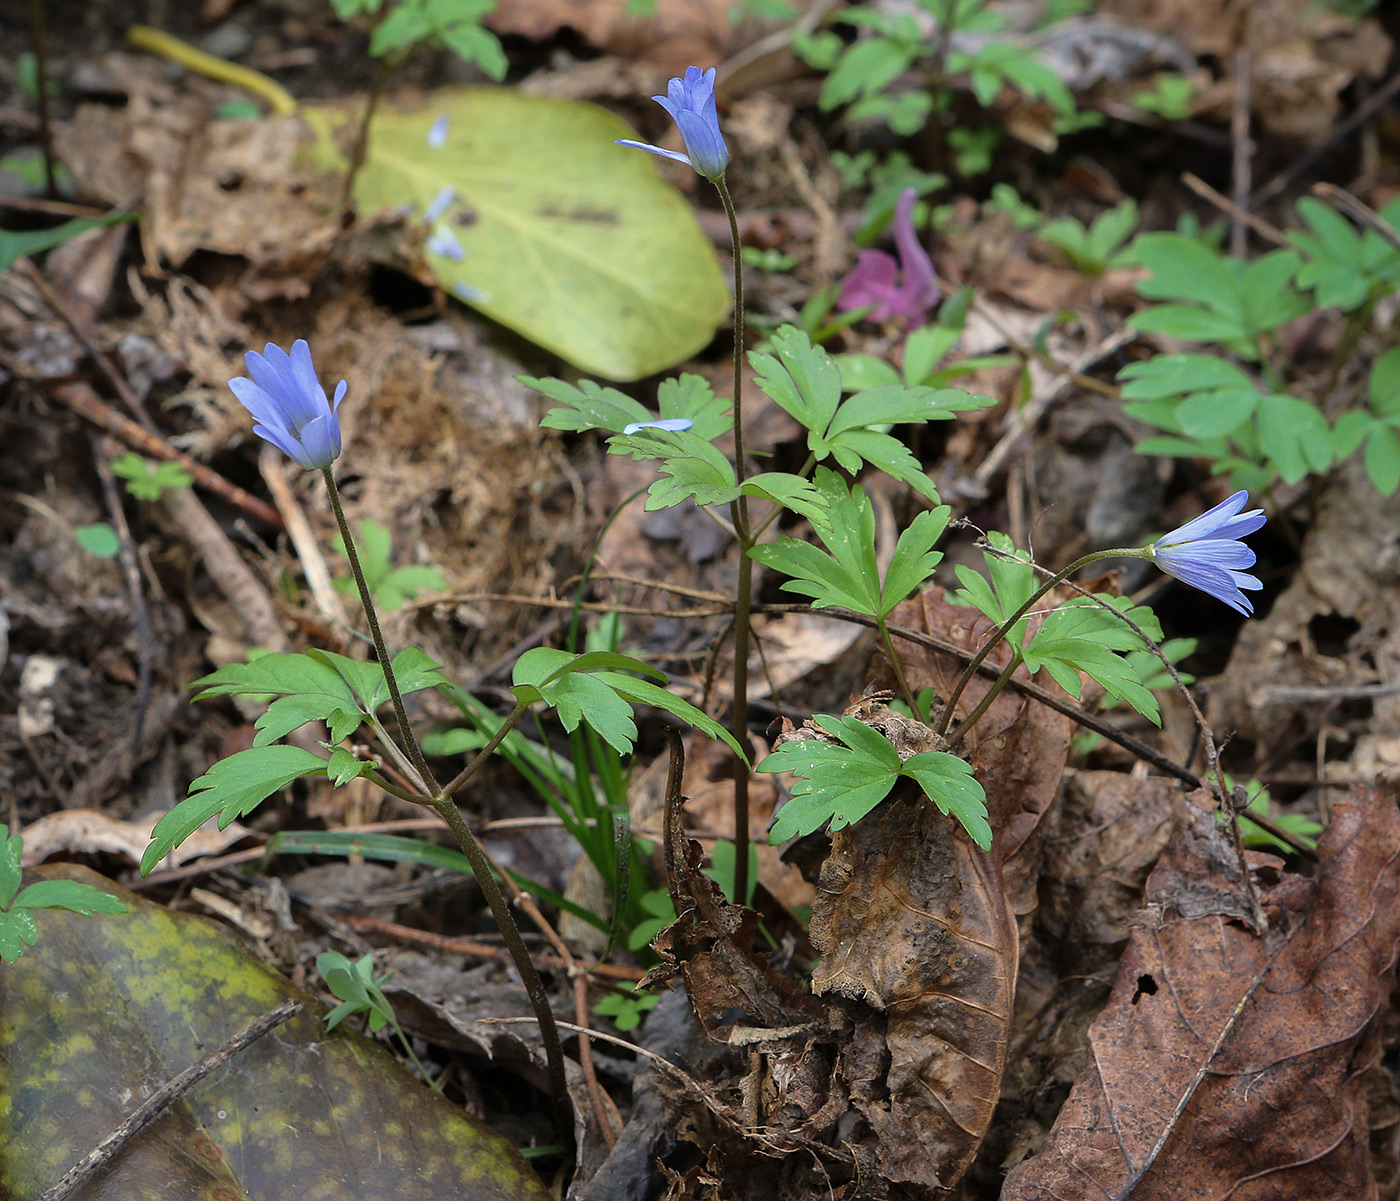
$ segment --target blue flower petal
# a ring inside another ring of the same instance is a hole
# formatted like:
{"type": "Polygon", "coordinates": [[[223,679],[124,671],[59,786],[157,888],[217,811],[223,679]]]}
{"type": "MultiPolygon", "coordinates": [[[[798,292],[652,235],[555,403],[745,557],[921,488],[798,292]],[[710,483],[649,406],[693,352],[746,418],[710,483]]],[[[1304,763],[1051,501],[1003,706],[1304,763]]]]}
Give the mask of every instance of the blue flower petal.
{"type": "Polygon", "coordinates": [[[262,354],[250,352],[244,357],[252,379],[240,377],[229,380],[230,389],[254,418],[254,432],[307,469],[329,466],[341,452],[341,436],[337,410],[348,389],[343,379],[336,388],[334,407],[329,403],[316,375],[309,347],[305,340],[296,340],[289,354],[274,344],[266,345],[262,354]]]}
{"type": "Polygon", "coordinates": [[[687,155],[678,152],[672,151],[634,140],[617,140],[616,144],[641,149],[658,156],[665,157],[693,167],[691,160],[687,155]]]}
{"type": "Polygon", "coordinates": [[[1205,513],[1159,539],[1148,548],[1149,554],[1162,571],[1210,595],[1246,615],[1253,613],[1253,606],[1241,590],[1259,591],[1263,585],[1257,578],[1240,570],[1257,562],[1255,552],[1236,539],[1260,528],[1265,520],[1261,509],[1240,513],[1248,498],[1247,492],[1241,490],[1205,513]]]}
{"type": "Polygon", "coordinates": [[[657,155],[688,163],[701,175],[716,182],[724,176],[729,160],[728,150],[719,126],[714,90],[715,68],[701,71],[697,66],[687,67],[684,77],[669,80],[666,95],[652,97],[675,121],[686,148],[685,156],[649,144],[631,140],[619,140],[619,144],[646,150],[657,155]]]}
{"type": "Polygon", "coordinates": [[[656,420],[628,423],[621,432],[625,435],[630,435],[646,429],[652,429],[677,432],[691,429],[694,424],[693,420],[688,418],[666,418],[656,420]]]}

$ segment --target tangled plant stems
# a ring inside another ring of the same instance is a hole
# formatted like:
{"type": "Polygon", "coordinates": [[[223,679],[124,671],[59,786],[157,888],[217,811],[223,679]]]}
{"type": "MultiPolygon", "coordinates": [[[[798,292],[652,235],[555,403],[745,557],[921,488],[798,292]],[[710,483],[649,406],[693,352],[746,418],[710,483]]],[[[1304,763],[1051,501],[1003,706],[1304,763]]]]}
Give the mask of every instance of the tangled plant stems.
{"type": "MultiPolygon", "coordinates": [[[[1083,556],[1053,576],[996,630],[963,671],[943,708],[936,732],[946,736],[960,695],[992,649],[1047,592],[1089,564],[1109,558],[1143,558],[1151,560],[1164,572],[1210,595],[1247,616],[1254,608],[1241,589],[1260,590],[1261,581],[1240,569],[1254,565],[1256,553],[1237,539],[1261,529],[1266,519],[1261,509],[1241,512],[1249,497],[1243,489],[1188,523],[1168,533],[1147,547],[1106,549],[1083,556]]],[[[989,702],[984,701],[977,714],[962,724],[964,730],[989,702]]],[[[994,687],[989,696],[1000,690],[994,687]]]]}
{"type": "Polygon", "coordinates": [[[527,990],[538,1021],[547,1054],[552,1090],[562,1132],[568,1135],[568,1097],[561,1042],[545,989],[511,914],[485,854],[451,796],[470,779],[524,714],[527,705],[520,702],[475,760],[444,788],[436,782],[407,716],[399,684],[388,653],[371,594],[343,508],[331,465],[343,448],[337,410],[348,388],[344,380],[336,387],[333,404],[329,402],[315,372],[308,344],[298,339],[289,354],[269,343],[261,355],[250,351],[245,358],[252,380],[240,377],[229,380],[230,388],[255,419],[254,432],[309,470],[321,470],[390,696],[408,761],[406,773],[419,791],[416,795],[371,776],[397,796],[432,807],[448,825],[471,866],[527,990]]]}
{"type": "MultiPolygon", "coordinates": [[[[725,179],[730,156],[718,120],[714,88],[715,68],[703,70],[691,65],[683,77],[670,79],[666,96],[652,97],[673,117],[686,148],[683,154],[638,141],[618,139],[618,143],[687,164],[716,186],[730,226],[734,285],[733,394],[734,469],[740,493],[731,506],[731,521],[740,547],[734,623],[734,657],[732,734],[739,747],[751,758],[748,724],[747,686],[753,561],[749,554],[758,539],[750,521],[747,499],[742,490],[745,478],[742,399],[744,339],[744,305],[741,245],[735,209],[725,179]]],[[[749,766],[736,756],[734,797],[735,899],[747,896],[749,871],[749,766]]]]}

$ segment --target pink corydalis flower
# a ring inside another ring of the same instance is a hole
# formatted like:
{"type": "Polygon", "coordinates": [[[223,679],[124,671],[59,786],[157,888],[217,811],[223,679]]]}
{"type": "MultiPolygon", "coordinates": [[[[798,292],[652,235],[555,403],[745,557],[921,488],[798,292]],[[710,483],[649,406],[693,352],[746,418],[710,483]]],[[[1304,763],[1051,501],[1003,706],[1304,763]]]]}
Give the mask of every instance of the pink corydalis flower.
{"type": "Polygon", "coordinates": [[[874,305],[867,317],[871,321],[882,321],[899,315],[911,324],[920,324],[940,299],[941,293],[932,264],[913,227],[912,214],[918,193],[912,186],[902,193],[893,220],[893,227],[898,259],[881,250],[865,250],[860,253],[856,265],[843,281],[837,308],[845,312],[874,305]],[[902,272],[902,282],[896,282],[902,272]]]}

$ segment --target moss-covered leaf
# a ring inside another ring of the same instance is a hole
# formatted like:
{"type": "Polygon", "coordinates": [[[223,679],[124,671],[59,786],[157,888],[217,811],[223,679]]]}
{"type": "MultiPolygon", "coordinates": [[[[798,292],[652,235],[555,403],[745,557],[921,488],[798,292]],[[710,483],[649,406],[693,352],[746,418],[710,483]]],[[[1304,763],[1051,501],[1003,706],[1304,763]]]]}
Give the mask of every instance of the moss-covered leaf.
{"type": "Polygon", "coordinates": [[[510,1144],[419,1083],[380,1046],[342,1027],[327,1034],[321,1004],[245,954],[221,928],[201,918],[154,905],[84,869],[70,865],[27,872],[25,882],[77,880],[126,902],[128,913],[88,918],[57,910],[38,911],[39,944],[0,972],[0,1195],[22,1201],[39,1196],[163,1083],[291,995],[309,1007],[207,1076],[132,1143],[79,1197],[119,1201],[140,1198],[243,1198],[272,1201],[374,1197],[410,1201],[546,1201],[548,1193],[510,1144]]]}

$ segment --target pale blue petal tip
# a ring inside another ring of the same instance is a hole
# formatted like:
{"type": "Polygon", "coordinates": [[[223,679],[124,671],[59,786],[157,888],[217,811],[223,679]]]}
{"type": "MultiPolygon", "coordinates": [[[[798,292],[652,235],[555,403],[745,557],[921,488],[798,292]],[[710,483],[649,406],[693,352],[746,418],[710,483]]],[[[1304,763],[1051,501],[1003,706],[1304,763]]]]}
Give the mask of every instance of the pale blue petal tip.
{"type": "Polygon", "coordinates": [[[425,211],[424,216],[425,221],[430,224],[435,223],[446,211],[456,198],[455,188],[445,185],[438,193],[425,211]]]}
{"type": "Polygon", "coordinates": [[[426,136],[427,145],[434,150],[440,149],[445,145],[449,128],[449,117],[447,113],[442,113],[434,121],[426,136]]]}
{"type": "Polygon", "coordinates": [[[624,435],[631,435],[645,429],[652,429],[676,432],[688,430],[693,427],[694,421],[688,418],[667,418],[642,422],[635,422],[627,424],[622,431],[624,435]]]}

